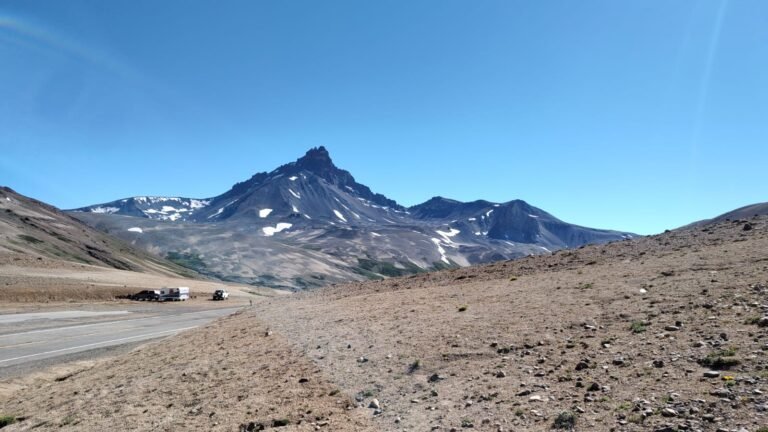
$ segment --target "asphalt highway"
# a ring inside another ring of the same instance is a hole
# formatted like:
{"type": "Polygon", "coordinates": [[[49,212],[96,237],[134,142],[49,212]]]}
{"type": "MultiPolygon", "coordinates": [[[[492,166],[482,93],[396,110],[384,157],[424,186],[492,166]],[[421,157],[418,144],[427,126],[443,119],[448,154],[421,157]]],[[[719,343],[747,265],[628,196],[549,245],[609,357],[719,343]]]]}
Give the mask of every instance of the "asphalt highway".
{"type": "Polygon", "coordinates": [[[22,314],[0,315],[0,376],[4,369],[17,368],[26,365],[41,364],[42,359],[46,365],[54,364],[58,358],[71,358],[73,354],[95,351],[100,353],[110,348],[173,335],[179,332],[204,325],[217,318],[231,314],[241,308],[225,308],[202,310],[179,309],[175,310],[166,307],[160,310],[122,311],[63,311],[22,314]]]}

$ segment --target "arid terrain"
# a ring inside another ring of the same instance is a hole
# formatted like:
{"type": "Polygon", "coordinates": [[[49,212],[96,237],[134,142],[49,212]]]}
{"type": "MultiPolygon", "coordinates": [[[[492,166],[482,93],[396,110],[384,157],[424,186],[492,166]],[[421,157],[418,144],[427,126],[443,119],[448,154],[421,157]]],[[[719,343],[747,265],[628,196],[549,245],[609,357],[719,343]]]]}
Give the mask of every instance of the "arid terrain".
{"type": "Polygon", "coordinates": [[[586,431],[757,431],[768,426],[768,366],[766,336],[768,296],[768,218],[734,221],[512,261],[373,282],[341,285],[289,296],[259,298],[252,307],[198,329],[111,358],[77,364],[3,383],[10,391],[1,395],[0,414],[19,419],[4,430],[212,430],[445,431],[467,429],[495,431],[536,431],[556,428],[586,431]]]}

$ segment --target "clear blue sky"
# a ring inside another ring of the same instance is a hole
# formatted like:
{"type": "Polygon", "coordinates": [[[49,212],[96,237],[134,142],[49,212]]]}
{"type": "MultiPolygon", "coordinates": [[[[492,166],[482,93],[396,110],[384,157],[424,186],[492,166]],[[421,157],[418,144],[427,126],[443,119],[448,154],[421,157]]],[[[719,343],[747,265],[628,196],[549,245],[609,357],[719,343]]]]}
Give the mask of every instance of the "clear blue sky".
{"type": "Polygon", "coordinates": [[[296,159],[312,146],[326,145],[338,166],[349,170],[360,182],[408,206],[438,195],[464,200],[525,200],[571,223],[652,234],[768,198],[768,0],[449,1],[310,1],[0,0],[0,184],[66,209],[136,195],[214,196],[254,174],[296,159]]]}

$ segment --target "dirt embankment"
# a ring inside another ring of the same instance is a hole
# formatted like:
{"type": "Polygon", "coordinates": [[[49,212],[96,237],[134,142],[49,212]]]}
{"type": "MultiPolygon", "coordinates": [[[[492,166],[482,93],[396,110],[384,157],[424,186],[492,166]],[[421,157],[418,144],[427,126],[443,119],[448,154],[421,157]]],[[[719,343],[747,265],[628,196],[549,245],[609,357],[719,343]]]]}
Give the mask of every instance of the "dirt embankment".
{"type": "Polygon", "coordinates": [[[265,299],[246,312],[162,343],[151,345],[60,380],[37,382],[0,403],[0,412],[26,418],[10,430],[40,429],[99,430],[118,425],[126,430],[235,430],[262,425],[268,430],[432,430],[447,431],[468,428],[487,431],[574,429],[586,431],[756,430],[768,424],[768,349],[763,317],[768,310],[768,218],[759,218],[634,240],[491,265],[362,284],[333,287],[299,295],[265,299]]]}

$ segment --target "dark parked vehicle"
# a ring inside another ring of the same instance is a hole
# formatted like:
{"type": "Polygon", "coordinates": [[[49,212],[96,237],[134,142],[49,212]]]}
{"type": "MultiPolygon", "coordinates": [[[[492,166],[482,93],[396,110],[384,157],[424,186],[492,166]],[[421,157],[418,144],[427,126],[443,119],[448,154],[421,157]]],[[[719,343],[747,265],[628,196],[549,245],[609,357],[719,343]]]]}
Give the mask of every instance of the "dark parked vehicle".
{"type": "Polygon", "coordinates": [[[222,289],[219,289],[214,292],[213,296],[213,300],[215,301],[228,299],[229,295],[229,294],[226,290],[222,289]]]}
{"type": "Polygon", "coordinates": [[[160,299],[160,292],[156,290],[144,290],[140,292],[131,296],[130,295],[130,299],[140,301],[156,301],[160,299]]]}

